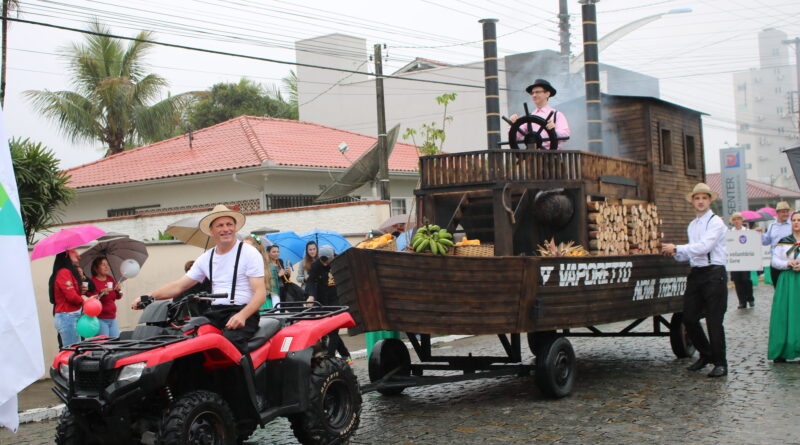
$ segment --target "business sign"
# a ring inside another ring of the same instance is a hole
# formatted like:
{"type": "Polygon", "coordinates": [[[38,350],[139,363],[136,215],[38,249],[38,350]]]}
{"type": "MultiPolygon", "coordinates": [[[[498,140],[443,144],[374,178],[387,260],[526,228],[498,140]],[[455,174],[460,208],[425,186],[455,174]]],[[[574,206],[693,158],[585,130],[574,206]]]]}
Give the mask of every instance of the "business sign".
{"type": "Polygon", "coordinates": [[[763,255],[763,247],[761,243],[761,234],[754,230],[740,230],[742,231],[729,230],[726,234],[726,245],[728,260],[726,267],[728,271],[748,271],[761,270],[763,267],[762,263],[763,255]]]}
{"type": "Polygon", "coordinates": [[[720,149],[721,183],[722,215],[726,221],[735,212],[748,209],[748,202],[746,192],[746,172],[745,153],[743,149],[739,147],[720,149]]]}

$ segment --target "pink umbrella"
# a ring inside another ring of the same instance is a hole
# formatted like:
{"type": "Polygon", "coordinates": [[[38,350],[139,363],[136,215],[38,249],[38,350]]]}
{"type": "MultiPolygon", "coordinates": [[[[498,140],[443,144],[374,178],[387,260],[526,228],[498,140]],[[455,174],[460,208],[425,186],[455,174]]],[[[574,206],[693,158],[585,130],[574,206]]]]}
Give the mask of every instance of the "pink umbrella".
{"type": "Polygon", "coordinates": [[[740,212],[744,219],[747,220],[752,220],[762,218],[764,216],[755,211],[748,210],[744,210],[740,212]]]}
{"type": "Polygon", "coordinates": [[[35,260],[40,258],[57,254],[66,250],[84,245],[106,234],[106,232],[92,225],[83,225],[74,227],[62,229],[55,233],[39,241],[35,246],[31,255],[31,260],[35,260]]]}
{"type": "Polygon", "coordinates": [[[765,212],[773,216],[773,217],[777,217],[777,213],[775,209],[770,207],[766,207],[759,209],[758,212],[765,212]]]}

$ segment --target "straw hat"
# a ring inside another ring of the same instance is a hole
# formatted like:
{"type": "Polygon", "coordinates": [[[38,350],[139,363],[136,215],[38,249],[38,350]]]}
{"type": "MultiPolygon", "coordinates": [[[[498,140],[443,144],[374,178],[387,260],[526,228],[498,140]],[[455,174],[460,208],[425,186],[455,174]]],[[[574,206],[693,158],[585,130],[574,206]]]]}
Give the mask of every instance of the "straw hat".
{"type": "Polygon", "coordinates": [[[200,230],[207,235],[211,236],[210,227],[213,221],[221,217],[230,217],[234,219],[236,226],[236,231],[240,230],[245,223],[245,216],[239,212],[231,210],[227,207],[225,205],[219,204],[212,209],[211,213],[210,213],[201,219],[198,225],[200,230]]]}
{"type": "Polygon", "coordinates": [[[735,212],[730,216],[729,221],[730,222],[732,223],[734,219],[738,219],[737,218],[744,220],[744,219],[743,215],[739,212],[735,212]]]}
{"type": "Polygon", "coordinates": [[[780,201],[782,202],[778,202],[775,208],[776,211],[783,210],[791,210],[791,208],[788,202],[784,201],[780,201]]]}
{"type": "Polygon", "coordinates": [[[686,199],[691,203],[694,195],[700,193],[704,193],[710,195],[712,202],[719,198],[717,193],[711,190],[711,189],[707,184],[703,183],[696,184],[691,193],[686,195],[686,199]]]}

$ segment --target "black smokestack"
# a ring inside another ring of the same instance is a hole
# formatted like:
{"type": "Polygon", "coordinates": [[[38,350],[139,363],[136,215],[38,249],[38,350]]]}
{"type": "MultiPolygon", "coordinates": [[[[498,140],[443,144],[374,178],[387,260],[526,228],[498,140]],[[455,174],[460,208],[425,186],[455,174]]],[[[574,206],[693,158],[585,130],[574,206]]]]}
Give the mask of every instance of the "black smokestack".
{"type": "Polygon", "coordinates": [[[499,89],[496,32],[496,25],[497,19],[483,19],[478,21],[483,24],[483,43],[484,55],[485,89],[486,117],[487,127],[487,141],[489,149],[499,149],[500,135],[499,89]]]}
{"type": "Polygon", "coordinates": [[[586,98],[588,147],[589,151],[597,153],[603,153],[601,101],[599,71],[599,57],[596,15],[595,0],[582,0],[582,17],[584,48],[584,66],[586,98]]]}

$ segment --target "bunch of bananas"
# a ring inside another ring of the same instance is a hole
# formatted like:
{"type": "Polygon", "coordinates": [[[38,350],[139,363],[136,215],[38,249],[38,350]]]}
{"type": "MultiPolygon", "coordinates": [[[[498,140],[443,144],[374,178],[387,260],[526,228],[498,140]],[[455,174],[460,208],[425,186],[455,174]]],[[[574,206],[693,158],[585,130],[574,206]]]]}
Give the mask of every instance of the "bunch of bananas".
{"type": "Polygon", "coordinates": [[[424,252],[429,251],[435,255],[446,255],[449,248],[453,246],[452,238],[452,234],[436,225],[426,224],[418,229],[412,240],[411,245],[415,252],[424,252]]]}

